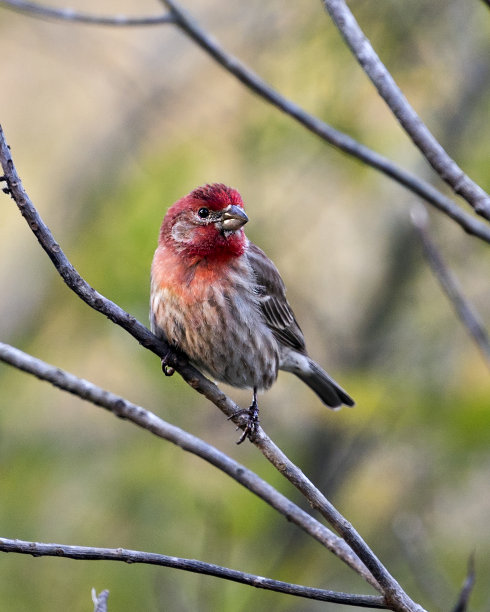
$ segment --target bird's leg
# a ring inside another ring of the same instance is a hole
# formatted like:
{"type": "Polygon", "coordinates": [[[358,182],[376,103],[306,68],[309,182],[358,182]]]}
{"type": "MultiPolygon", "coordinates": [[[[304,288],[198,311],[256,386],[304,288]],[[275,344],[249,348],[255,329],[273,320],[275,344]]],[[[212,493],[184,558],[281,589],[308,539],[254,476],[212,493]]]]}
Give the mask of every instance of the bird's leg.
{"type": "Polygon", "coordinates": [[[248,421],[246,426],[240,438],[237,442],[237,445],[242,443],[247,437],[251,440],[253,436],[257,433],[258,429],[259,421],[259,410],[257,400],[257,389],[258,388],[254,387],[253,392],[253,399],[252,403],[248,409],[244,409],[236,412],[230,418],[240,415],[248,415],[248,421]]]}

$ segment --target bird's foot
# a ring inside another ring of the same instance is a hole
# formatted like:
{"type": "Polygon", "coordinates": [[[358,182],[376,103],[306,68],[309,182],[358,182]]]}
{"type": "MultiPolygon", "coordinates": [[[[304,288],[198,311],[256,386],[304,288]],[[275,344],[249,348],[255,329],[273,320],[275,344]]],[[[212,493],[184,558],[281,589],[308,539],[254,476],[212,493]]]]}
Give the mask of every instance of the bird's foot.
{"type": "Polygon", "coordinates": [[[243,415],[248,417],[246,426],[240,438],[236,444],[238,445],[244,442],[247,437],[252,441],[254,437],[258,432],[259,420],[259,410],[256,395],[255,389],[252,403],[248,409],[239,410],[232,415],[229,419],[234,417],[243,415]]]}
{"type": "Polygon", "coordinates": [[[6,185],[7,186],[2,188],[3,193],[8,194],[12,193],[11,192],[7,176],[3,175],[1,176],[0,177],[0,183],[4,181],[6,185]]]}
{"type": "Polygon", "coordinates": [[[169,350],[167,354],[161,360],[161,364],[162,370],[165,376],[171,376],[174,374],[175,370],[174,368],[169,365],[168,365],[167,361],[170,355],[171,355],[171,351],[169,350]]]}

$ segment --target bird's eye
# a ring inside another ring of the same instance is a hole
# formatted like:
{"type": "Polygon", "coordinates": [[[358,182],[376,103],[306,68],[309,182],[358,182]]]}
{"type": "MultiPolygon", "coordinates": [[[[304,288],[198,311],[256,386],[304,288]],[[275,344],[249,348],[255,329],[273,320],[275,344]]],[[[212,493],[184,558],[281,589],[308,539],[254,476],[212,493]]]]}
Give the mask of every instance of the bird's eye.
{"type": "Polygon", "coordinates": [[[203,219],[207,218],[209,215],[209,209],[207,208],[203,207],[201,208],[200,208],[198,212],[198,216],[203,219]]]}

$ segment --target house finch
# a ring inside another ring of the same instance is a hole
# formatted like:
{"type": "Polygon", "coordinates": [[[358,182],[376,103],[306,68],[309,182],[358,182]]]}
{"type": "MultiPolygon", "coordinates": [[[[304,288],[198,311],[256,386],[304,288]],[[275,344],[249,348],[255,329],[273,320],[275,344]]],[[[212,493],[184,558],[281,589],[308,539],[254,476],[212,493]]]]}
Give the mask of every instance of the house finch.
{"type": "Polygon", "coordinates": [[[163,219],[151,271],[150,321],[153,333],[187,356],[196,367],[218,380],[239,388],[253,388],[253,402],[248,411],[249,423],[240,441],[255,433],[258,421],[257,390],[266,390],[275,382],[279,369],[294,373],[313,390],[328,407],[337,408],[344,404],[352,406],[354,401],[307,353],[303,335],[286,297],[285,286],[276,267],[263,251],[247,239],[242,228],[248,220],[240,194],[235,190],[222,184],[212,184],[196,189],[172,205],[163,219]]]}

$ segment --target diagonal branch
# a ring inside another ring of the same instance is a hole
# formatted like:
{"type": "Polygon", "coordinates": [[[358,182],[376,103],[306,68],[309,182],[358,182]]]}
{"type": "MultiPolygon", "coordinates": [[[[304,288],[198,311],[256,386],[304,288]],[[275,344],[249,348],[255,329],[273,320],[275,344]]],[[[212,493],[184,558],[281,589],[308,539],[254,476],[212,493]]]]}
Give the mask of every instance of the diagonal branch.
{"type": "MultiPolygon", "coordinates": [[[[190,364],[186,358],[169,353],[169,348],[167,344],[159,340],[146,328],[133,317],[94,289],[80,276],[54,239],[53,235],[41,218],[24,189],[15,167],[2,131],[0,126],[0,162],[3,168],[8,191],[16,203],[21,213],[67,285],[87,304],[125,329],[144,346],[159,356],[167,358],[167,363],[180,373],[187,383],[210,400],[244,430],[247,423],[247,418],[233,415],[239,411],[238,406],[217,387],[190,364]]],[[[412,601],[353,527],[334,507],[325,497],[286,456],[259,427],[253,442],[270,462],[306,497],[310,504],[320,512],[352,549],[371,572],[381,588],[389,608],[399,612],[420,612],[422,608],[412,601]]]]}
{"type": "Polygon", "coordinates": [[[490,197],[480,186],[470,179],[448,154],[436,139],[411,106],[389,72],[381,61],[357,22],[344,0],[324,0],[324,5],[330,16],[359,63],[405,131],[440,177],[452,188],[454,192],[460,195],[471,205],[478,214],[490,220],[490,197]]]}
{"type": "Polygon", "coordinates": [[[483,325],[477,312],[463,294],[456,279],[446,265],[429,232],[429,222],[427,210],[421,204],[412,210],[411,218],[421,240],[425,257],[430,267],[464,326],[477,345],[488,366],[490,366],[490,342],[487,331],[483,325]]]}
{"type": "Polygon", "coordinates": [[[235,57],[225,51],[214,38],[203,29],[181,8],[176,0],[160,0],[169,8],[177,26],[190,38],[223,67],[257,95],[294,119],[308,130],[335,147],[383,173],[402,185],[451,218],[468,233],[490,242],[490,228],[463,210],[453,201],[431,185],[405,170],[378,153],[361,144],[351,137],[339,131],[310,114],[275,90],[235,57]]]}
{"type": "Polygon", "coordinates": [[[0,538],[0,551],[24,554],[35,556],[47,556],[62,557],[80,560],[95,560],[116,561],[128,563],[140,563],[173,568],[200,574],[209,575],[259,588],[316,600],[353,606],[383,609],[387,608],[381,596],[357,595],[302,586],[259,576],[196,560],[120,548],[115,549],[78,546],[72,546],[61,544],[52,544],[0,538]]]}
{"type": "Polygon", "coordinates": [[[49,364],[7,344],[0,342],[0,360],[18,369],[30,374],[80,398],[106,409],[119,418],[124,419],[156,435],[201,458],[222,471],[256,495],[331,551],[375,588],[379,590],[379,586],[365,567],[344,541],[250,470],[206,442],[173,425],[168,423],[151,412],[68,372],[49,364]]]}
{"type": "Polygon", "coordinates": [[[159,25],[163,24],[174,23],[174,18],[168,13],[161,15],[141,17],[130,17],[122,15],[110,16],[99,16],[89,13],[81,12],[70,9],[56,9],[25,0],[0,0],[0,4],[15,11],[35,17],[54,19],[85,24],[109,26],[138,26],[159,25]]]}

